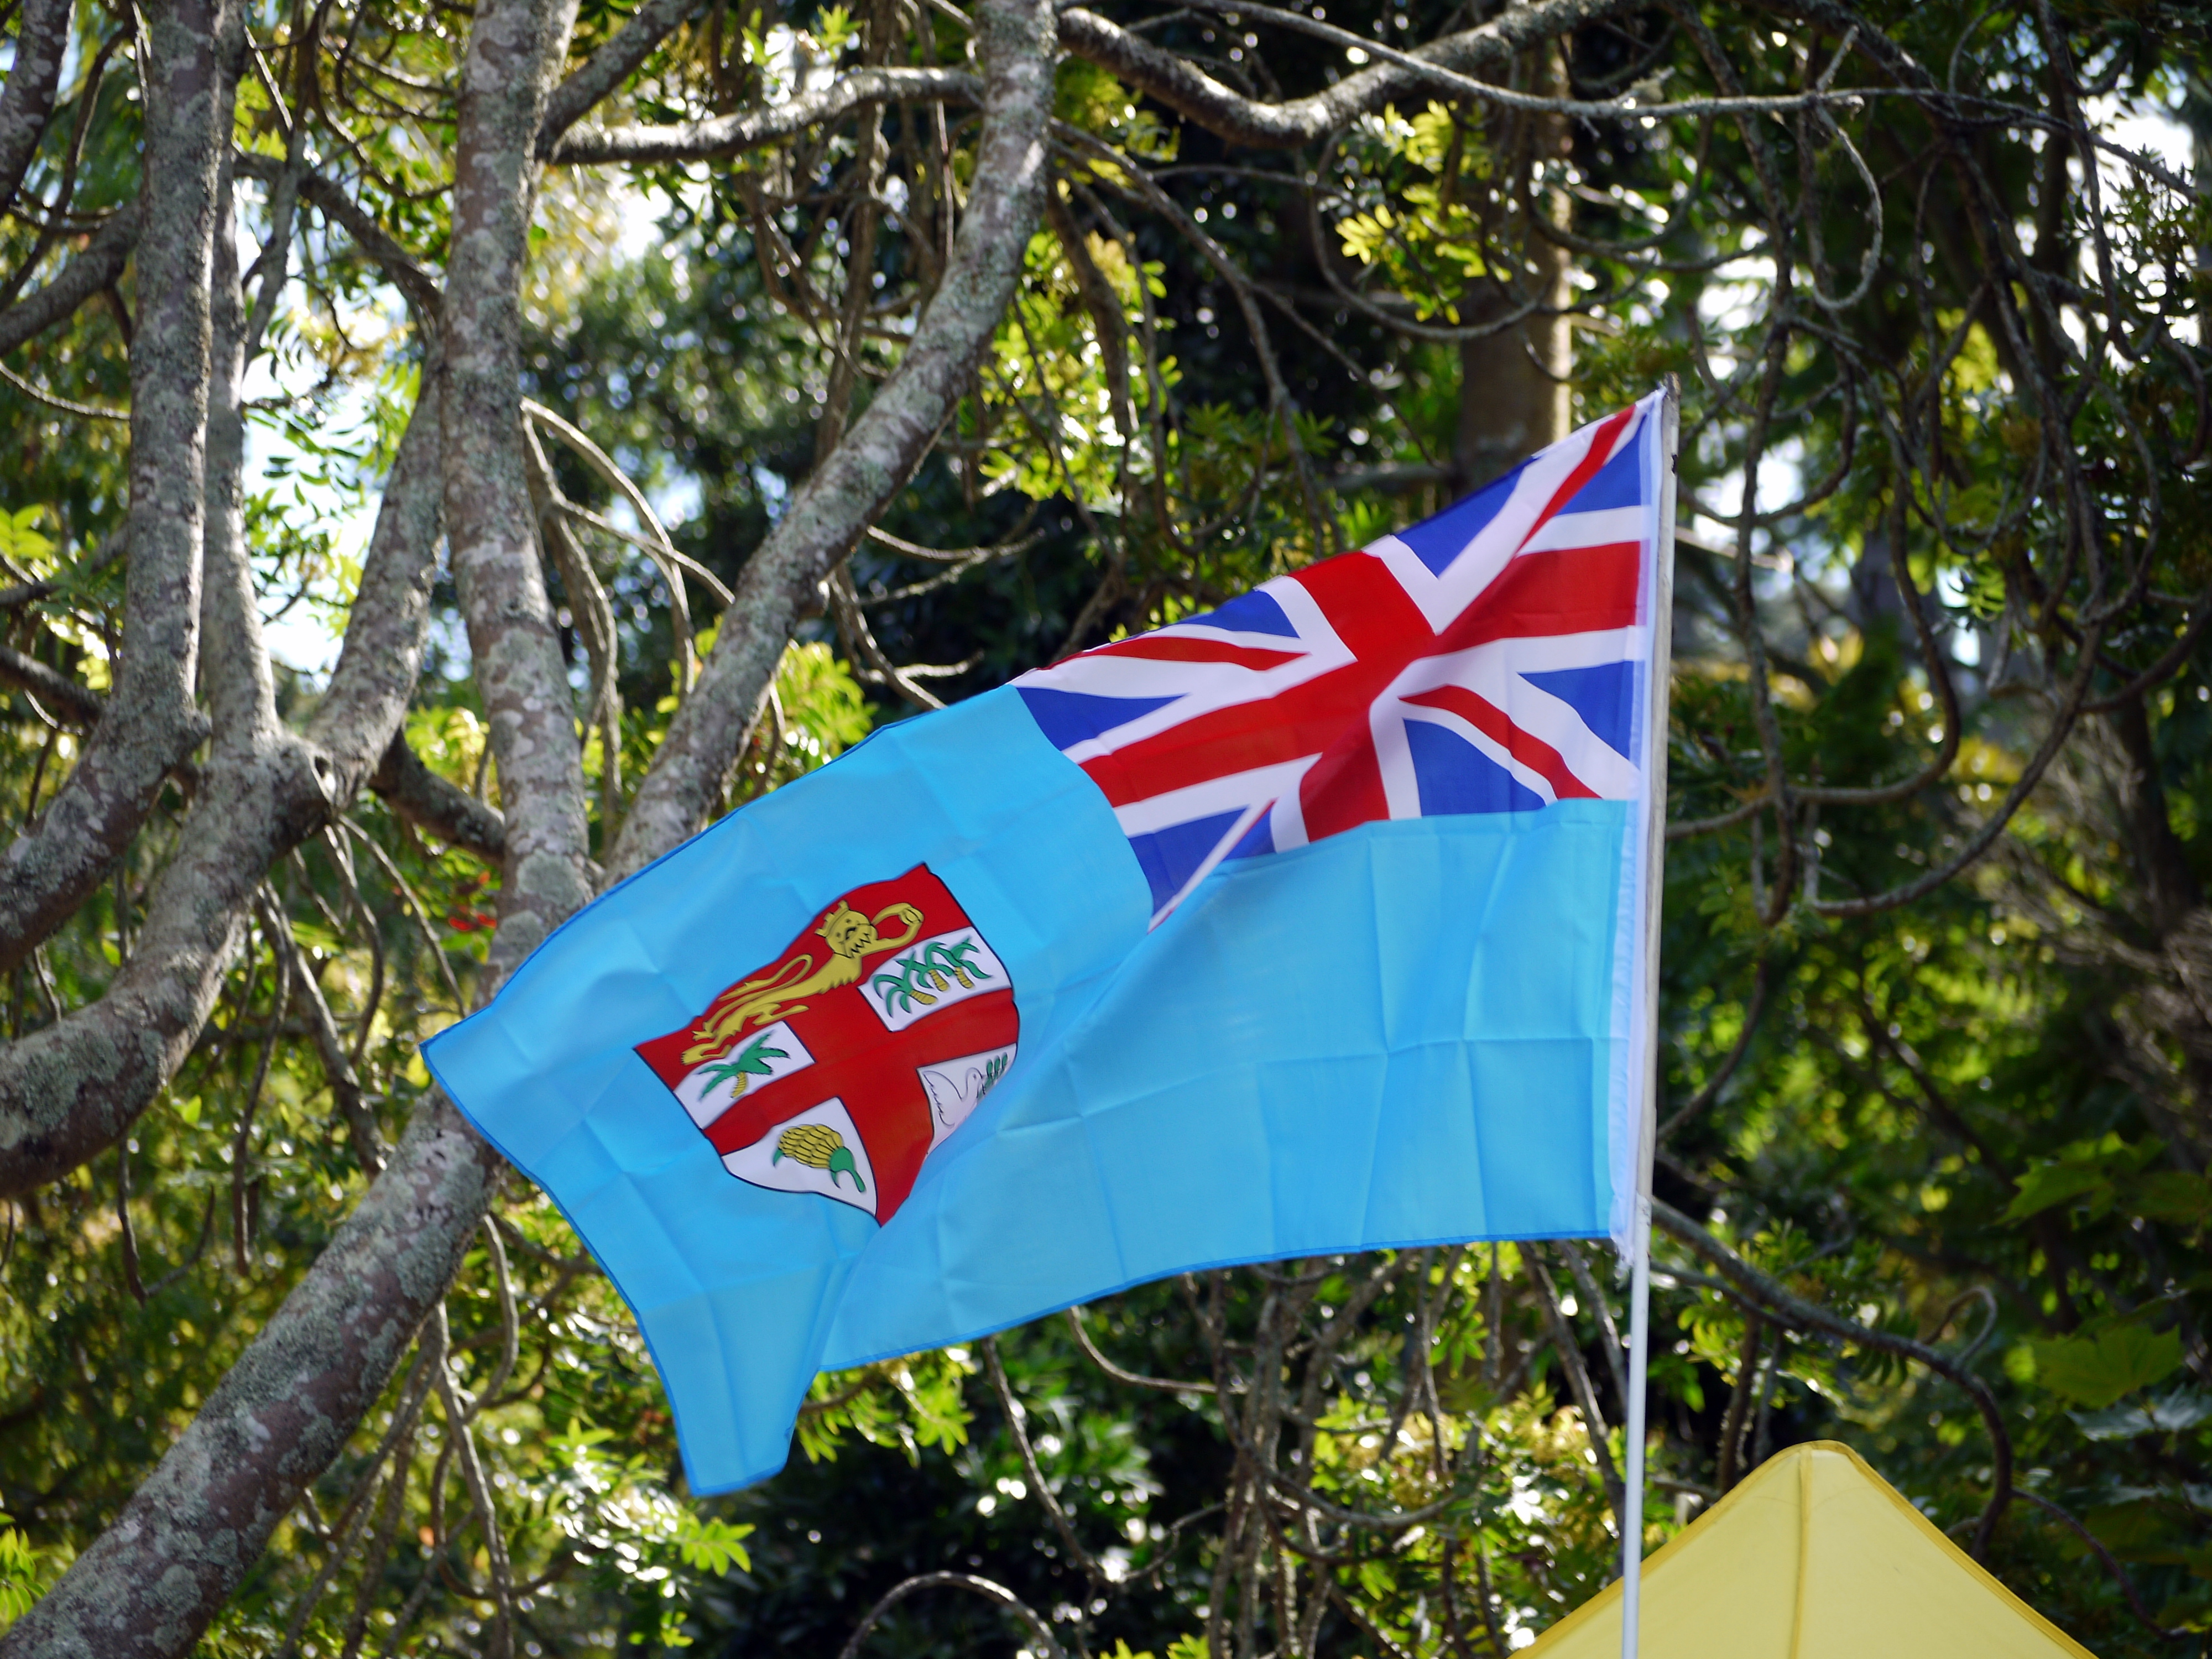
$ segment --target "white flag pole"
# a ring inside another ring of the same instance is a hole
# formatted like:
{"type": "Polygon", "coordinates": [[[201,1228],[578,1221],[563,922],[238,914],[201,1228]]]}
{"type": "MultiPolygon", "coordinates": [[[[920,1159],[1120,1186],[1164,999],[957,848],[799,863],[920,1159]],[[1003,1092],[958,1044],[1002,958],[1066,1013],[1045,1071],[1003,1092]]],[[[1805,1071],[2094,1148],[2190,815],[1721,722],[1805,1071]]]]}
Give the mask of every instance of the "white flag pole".
{"type": "Polygon", "coordinates": [[[1648,1332],[1650,1204],[1648,1172],[1637,1196],[1632,1260],[1631,1329],[1628,1381],[1630,1397],[1626,1408],[1626,1527],[1622,1540],[1621,1659],[1638,1659],[1644,1477],[1645,1392],[1648,1362],[1648,1332]]]}
{"type": "Polygon", "coordinates": [[[1622,1539],[1621,1659],[1638,1659],[1645,1457],[1652,1168],[1655,1156],[1657,1093],[1657,994],[1666,811],[1668,714],[1671,674],[1671,614],[1676,502],[1675,463],[1679,440],[1679,380],[1668,376],[1661,404],[1662,467],[1659,490],[1658,539],[1651,611],[1651,672],[1645,751],[1650,789],[1643,918],[1643,1015],[1632,1076],[1640,1079],[1636,1195],[1631,1236],[1630,1346],[1626,1407],[1626,1522],[1622,1539]]]}

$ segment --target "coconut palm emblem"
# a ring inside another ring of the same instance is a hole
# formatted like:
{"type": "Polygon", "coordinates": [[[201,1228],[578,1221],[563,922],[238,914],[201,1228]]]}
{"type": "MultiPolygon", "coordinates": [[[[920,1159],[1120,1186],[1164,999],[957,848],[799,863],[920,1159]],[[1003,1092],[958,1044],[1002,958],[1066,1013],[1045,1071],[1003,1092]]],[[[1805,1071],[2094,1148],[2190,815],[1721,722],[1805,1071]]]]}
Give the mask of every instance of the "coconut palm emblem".
{"type": "Polygon", "coordinates": [[[708,1078],[714,1082],[734,1081],[734,1092],[742,1094],[753,1077],[769,1077],[774,1074],[773,1060],[789,1058],[787,1050],[769,1047],[767,1037],[756,1037],[734,1056],[704,1068],[708,1078]]]}
{"type": "Polygon", "coordinates": [[[925,866],[839,896],[768,965],[737,978],[684,1026],[637,1045],[636,1052],[689,1114],[732,1175],[760,1188],[829,1198],[887,1222],[910,1194],[925,1163],[1004,1077],[1015,1057],[1019,1019],[1009,971],[945,884],[925,866]]]}

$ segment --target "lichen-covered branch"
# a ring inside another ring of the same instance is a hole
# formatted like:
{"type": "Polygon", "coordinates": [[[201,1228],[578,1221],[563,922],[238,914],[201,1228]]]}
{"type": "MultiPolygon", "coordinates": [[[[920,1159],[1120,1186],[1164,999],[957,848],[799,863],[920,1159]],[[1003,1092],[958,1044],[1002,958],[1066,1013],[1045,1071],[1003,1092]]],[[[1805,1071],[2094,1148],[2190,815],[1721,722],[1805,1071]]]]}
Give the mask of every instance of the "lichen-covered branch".
{"type": "MultiPolygon", "coordinates": [[[[1406,64],[1380,63],[1362,70],[1319,93],[1276,104],[1249,98],[1227,87],[1182,57],[1138,36],[1091,11],[1075,6],[1059,14],[1059,40],[1064,50],[1113,71],[1121,79],[1229,142],[1257,149],[1287,149],[1308,144],[1422,88],[1420,70],[1406,64]]],[[[1510,8],[1487,23],[1426,44],[1407,54],[1460,76],[1479,76],[1510,64],[1518,54],[1603,18],[1632,9],[1623,0],[1536,0],[1535,3],[1510,8]]]]}
{"type": "MultiPolygon", "coordinates": [[[[492,1194],[496,1157],[434,1092],[368,1196],[112,1528],[0,1644],[0,1655],[182,1656],[258,1556],[278,1520],[341,1449],[445,1287],[492,1194]]],[[[478,11],[465,85],[454,242],[445,304],[445,515],[506,799],[506,878],[489,982],[587,895],[583,787],[573,709],[532,544],[519,442],[519,287],[529,222],[528,143],[568,19],[563,0],[507,0],[478,11]]],[[[921,371],[886,389],[823,471],[843,485],[835,505],[793,503],[808,532],[792,547],[785,582],[769,593],[771,666],[788,628],[791,583],[808,559],[833,563],[927,447],[957,383],[1010,295],[1021,248],[1037,216],[1050,87],[1049,12],[1038,0],[992,0],[984,15],[994,117],[984,154],[1011,183],[1000,208],[980,202],[963,229],[961,255],[915,348],[921,371]]],[[[726,762],[702,736],[687,753],[716,782],[726,762]]],[[[696,810],[678,799],[662,822],[688,823],[696,810]]]]}
{"type": "Polygon", "coordinates": [[[591,894],[586,804],[574,709],[537,545],[521,432],[520,291],[536,181],[535,139],[574,14],[574,0],[501,0],[478,13],[464,74],[452,245],[443,307],[444,501],[451,560],[505,802],[505,864],[491,966],[495,981],[591,894]]]}
{"type": "Polygon", "coordinates": [[[237,232],[230,178],[225,174],[215,233],[204,480],[201,633],[208,647],[198,662],[200,689],[213,723],[212,763],[219,768],[234,757],[258,756],[289,738],[276,714],[273,673],[265,647],[244,521],[245,414],[242,384],[247,341],[237,255],[237,232]]]}
{"type": "Polygon", "coordinates": [[[427,1312],[442,1294],[488,1202],[498,1158],[439,1096],[419,1109],[384,1173],[117,1519],[54,1588],[0,1640],[0,1659],[176,1659],[191,1653],[218,1607],[259,1558],[276,1524],[339,1451],[392,1375],[427,1312]]]}
{"type": "Polygon", "coordinates": [[[154,882],[133,952],[99,1000],[0,1049],[0,1192],[17,1193],[64,1173],[114,1144],[169,1079],[200,1035],[234,947],[235,934],[270,867],[349,802],[393,741],[421,664],[438,538],[438,433],[434,403],[424,400],[403,440],[372,536],[339,663],[307,737],[285,731],[267,703],[266,669],[242,543],[234,531],[217,531],[207,590],[210,635],[228,641],[234,659],[210,678],[225,716],[174,856],[154,882]]]}
{"type": "MultiPolygon", "coordinates": [[[[498,1158],[434,1092],[363,1201],[117,1521],[0,1644],[0,1656],[96,1655],[106,1659],[175,1659],[189,1651],[306,1487],[337,1456],[446,1287],[493,1191],[498,1158]]],[[[568,695],[534,550],[519,451],[519,295],[533,185],[530,148],[574,13],[568,0],[492,0],[477,11],[464,81],[441,398],[446,520],[508,805],[508,858],[501,931],[521,937],[494,950],[495,966],[512,959],[587,894],[582,783],[568,695]]]]}
{"type": "Polygon", "coordinates": [[[193,704],[205,507],[204,491],[211,337],[210,303],[220,161],[230,129],[241,15],[233,0],[173,0],[149,6],[143,73],[146,92],[143,208],[146,234],[137,261],[138,313],[131,345],[131,546],[120,659],[105,713],[77,765],[44,814],[0,855],[0,969],[13,969],[77,907],[131,841],[167,774],[205,732],[193,704]]]}
{"type": "MultiPolygon", "coordinates": [[[[210,571],[204,599],[209,633],[226,646],[208,665],[211,702],[222,717],[200,788],[175,854],[155,882],[135,947],[99,1000],[0,1049],[0,1192],[14,1194],[59,1176],[114,1144],[185,1057],[211,1010],[241,921],[272,863],[320,823],[328,808],[325,760],[277,721],[238,511],[235,400],[231,434],[210,444],[210,571]]],[[[235,390],[234,363],[215,376],[219,389],[235,390]]]]}
{"type": "Polygon", "coordinates": [[[117,281],[137,244],[143,219],[143,204],[135,202],[116,210],[48,283],[0,310],[0,354],[11,350],[63,321],[117,281]]]}
{"type": "Polygon", "coordinates": [[[395,735],[368,785],[393,811],[417,829],[495,866],[504,861],[505,829],[502,813],[429,769],[407,744],[404,732],[395,735]]]}
{"type": "Polygon", "coordinates": [[[68,40],[74,0],[26,0],[19,12],[12,61],[4,89],[0,91],[0,210],[10,205],[49,120],[68,40]]]}
{"type": "Polygon", "coordinates": [[[536,155],[548,160],[562,135],[595,106],[621,86],[667,37],[702,7],[702,0],[647,0],[586,62],[554,88],[548,99],[537,137],[536,155]]]}
{"type": "Polygon", "coordinates": [[[553,145],[550,159],[559,164],[645,163],[723,157],[771,144],[869,105],[936,100],[968,103],[981,98],[983,83],[973,75],[955,70],[887,66],[856,70],[818,91],[777,105],[696,123],[665,126],[640,126],[575,134],[553,145]]]}
{"type": "Polygon", "coordinates": [[[986,0],[976,13],[987,86],[975,177],[998,180],[998,188],[974,192],[943,280],[897,368],[802,489],[744,568],[701,678],[677,714],[607,861],[610,878],[620,879],[693,834],[714,805],[802,605],[903,485],[929,450],[1015,290],[1024,252],[1040,220],[1046,183],[1046,135],[1052,100],[1053,35],[1050,8],[1034,0],[986,0]]]}

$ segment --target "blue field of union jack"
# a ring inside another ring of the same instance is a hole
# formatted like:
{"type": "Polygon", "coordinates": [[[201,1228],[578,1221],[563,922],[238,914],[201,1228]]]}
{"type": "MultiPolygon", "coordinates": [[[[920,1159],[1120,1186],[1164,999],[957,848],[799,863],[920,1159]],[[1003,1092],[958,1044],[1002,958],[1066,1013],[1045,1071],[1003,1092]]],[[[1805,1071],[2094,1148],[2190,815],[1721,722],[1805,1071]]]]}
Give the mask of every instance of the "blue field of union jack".
{"type": "Polygon", "coordinates": [[[1637,678],[1650,651],[1649,575],[1657,535],[1660,418],[1653,400],[1586,427],[1440,514],[1397,534],[1271,581],[1216,610],[1170,627],[1096,648],[1020,678],[1014,684],[1048,739],[1091,776],[1110,803],[1151,884],[1156,924],[1225,859],[1287,850],[1377,819],[1538,811],[1560,799],[1639,798],[1637,678]]]}

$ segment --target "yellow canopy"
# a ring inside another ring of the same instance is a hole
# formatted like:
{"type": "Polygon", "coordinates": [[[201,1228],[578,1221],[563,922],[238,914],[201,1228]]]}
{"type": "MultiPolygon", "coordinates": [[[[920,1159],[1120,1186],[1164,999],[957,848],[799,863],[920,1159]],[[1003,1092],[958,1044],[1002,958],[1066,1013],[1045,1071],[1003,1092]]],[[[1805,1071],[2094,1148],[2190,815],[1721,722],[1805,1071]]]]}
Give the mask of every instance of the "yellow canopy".
{"type": "MultiPolygon", "coordinates": [[[[1815,1441],[1778,1454],[1644,1563],[1640,1650],[1644,1659],[2087,1659],[2094,1657],[2020,1600],[1956,1547],[1846,1445],[1815,1441]]],[[[1527,1659],[1619,1659],[1621,1587],[1616,1583],[1526,1649],[1527,1659]]]]}

